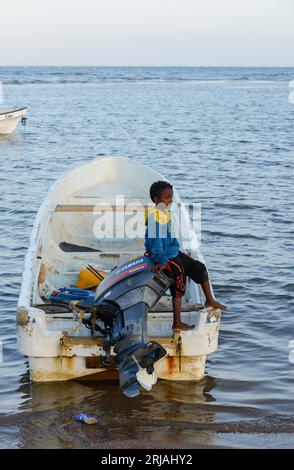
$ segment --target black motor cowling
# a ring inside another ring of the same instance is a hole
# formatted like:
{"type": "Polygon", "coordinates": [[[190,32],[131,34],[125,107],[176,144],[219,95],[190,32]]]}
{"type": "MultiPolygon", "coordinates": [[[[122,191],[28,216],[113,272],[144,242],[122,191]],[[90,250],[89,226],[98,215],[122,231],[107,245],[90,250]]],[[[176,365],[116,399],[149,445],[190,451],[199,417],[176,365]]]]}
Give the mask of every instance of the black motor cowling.
{"type": "Polygon", "coordinates": [[[140,394],[140,385],[149,390],[156,381],[154,370],[154,363],[165,355],[166,351],[158,342],[148,341],[147,318],[148,311],[154,306],[173,281],[162,273],[155,274],[151,269],[153,264],[148,256],[144,255],[115,268],[97,287],[95,301],[92,307],[92,321],[93,329],[99,330],[105,337],[104,348],[110,359],[110,345],[114,346],[114,351],[116,355],[116,362],[120,372],[120,388],[125,395],[132,397],[140,394]],[[104,329],[97,325],[95,318],[103,322],[105,327],[104,329]]]}

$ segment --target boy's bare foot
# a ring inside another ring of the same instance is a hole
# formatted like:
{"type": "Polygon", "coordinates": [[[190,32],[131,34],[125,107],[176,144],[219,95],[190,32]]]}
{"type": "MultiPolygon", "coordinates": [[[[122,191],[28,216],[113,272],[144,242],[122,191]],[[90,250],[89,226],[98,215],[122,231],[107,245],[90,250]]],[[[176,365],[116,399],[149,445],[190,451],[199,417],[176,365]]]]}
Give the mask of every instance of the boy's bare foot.
{"type": "Polygon", "coordinates": [[[222,304],[221,304],[215,300],[210,300],[212,301],[206,301],[205,303],[205,307],[211,307],[218,308],[223,311],[227,311],[228,310],[227,306],[226,306],[222,304]]]}
{"type": "Polygon", "coordinates": [[[185,331],[191,330],[195,328],[195,325],[189,325],[181,322],[176,324],[173,324],[172,328],[173,330],[174,331],[178,330],[185,331]]]}

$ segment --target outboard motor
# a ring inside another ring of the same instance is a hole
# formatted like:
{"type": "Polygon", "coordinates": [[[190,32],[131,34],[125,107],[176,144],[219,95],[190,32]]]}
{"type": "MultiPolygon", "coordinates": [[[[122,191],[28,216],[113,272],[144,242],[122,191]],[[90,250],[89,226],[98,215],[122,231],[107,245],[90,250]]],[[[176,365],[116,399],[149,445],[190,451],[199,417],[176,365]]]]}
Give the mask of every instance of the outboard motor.
{"type": "MultiPolygon", "coordinates": [[[[144,255],[128,262],[114,269],[97,287],[94,303],[91,308],[92,316],[85,322],[92,324],[92,332],[99,330],[105,337],[104,346],[106,356],[110,361],[110,348],[112,344],[116,356],[116,362],[120,371],[120,388],[125,395],[131,398],[140,394],[140,384],[149,391],[156,380],[154,369],[154,363],[165,355],[166,351],[161,345],[154,341],[148,342],[147,321],[147,314],[174,281],[162,273],[154,273],[151,269],[154,265],[148,256],[144,255]],[[105,329],[100,327],[97,321],[103,321],[105,329]]],[[[82,307],[83,301],[78,304],[82,307]]]]}

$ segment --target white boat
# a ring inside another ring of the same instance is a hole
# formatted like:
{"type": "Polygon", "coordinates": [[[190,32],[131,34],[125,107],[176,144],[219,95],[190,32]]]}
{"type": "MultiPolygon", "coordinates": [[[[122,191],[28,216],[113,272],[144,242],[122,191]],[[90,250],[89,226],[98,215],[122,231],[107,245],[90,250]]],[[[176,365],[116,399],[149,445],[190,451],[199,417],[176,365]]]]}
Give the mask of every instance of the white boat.
{"type": "MultiPolygon", "coordinates": [[[[93,337],[82,321],[71,312],[64,313],[62,308],[48,314],[41,308],[49,291],[63,287],[76,286],[80,269],[87,264],[94,265],[107,272],[120,265],[144,254],[144,235],[140,237],[98,238],[95,234],[95,225],[97,218],[97,203],[103,207],[113,207],[116,195],[121,195],[115,209],[116,215],[130,209],[129,204],[150,204],[149,189],[152,182],[167,179],[149,167],[121,157],[108,157],[93,161],[69,172],[55,183],[38,211],[32,232],[26,256],[20,295],[17,310],[17,336],[19,352],[28,357],[31,380],[37,382],[66,380],[86,377],[94,380],[118,377],[118,370],[114,362],[116,353],[111,349],[112,365],[106,367],[102,336],[93,337]]],[[[186,293],[183,302],[182,320],[195,325],[195,330],[172,332],[173,317],[171,297],[165,294],[148,314],[147,327],[149,340],[157,341],[166,350],[166,355],[154,363],[157,377],[163,379],[197,381],[205,376],[206,355],[217,350],[221,311],[217,309],[207,309],[203,307],[203,295],[199,286],[191,281],[187,285],[186,293]]],[[[189,227],[190,242],[188,250],[183,249],[183,239],[179,239],[182,250],[203,261],[195,233],[189,227]]],[[[174,204],[178,205],[182,201],[174,188],[174,204]]],[[[184,209],[183,224],[189,225],[188,211],[184,209]]],[[[120,224],[126,220],[118,218],[116,228],[121,229],[120,224]]]]}
{"type": "Polygon", "coordinates": [[[25,124],[25,118],[27,110],[27,107],[20,107],[22,108],[4,109],[0,109],[0,134],[8,134],[12,133],[15,129],[18,123],[21,121],[25,124]]]}

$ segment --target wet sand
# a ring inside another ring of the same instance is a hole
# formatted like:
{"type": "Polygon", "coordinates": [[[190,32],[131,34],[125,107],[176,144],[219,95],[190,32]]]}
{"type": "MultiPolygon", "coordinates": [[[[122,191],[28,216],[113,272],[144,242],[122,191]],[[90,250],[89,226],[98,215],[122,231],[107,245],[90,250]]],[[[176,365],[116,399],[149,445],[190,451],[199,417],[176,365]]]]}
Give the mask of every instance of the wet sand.
{"type": "MultiPolygon", "coordinates": [[[[244,423],[244,431],[238,432],[230,431],[230,432],[206,430],[196,425],[192,427],[179,423],[175,426],[169,423],[155,427],[153,422],[138,425],[138,437],[135,439],[136,430],[128,431],[129,437],[126,436],[125,425],[121,427],[122,438],[117,437],[118,432],[114,432],[110,423],[91,425],[76,422],[73,416],[65,417],[63,413],[51,415],[47,413],[32,416],[28,416],[24,413],[20,415],[0,416],[0,449],[91,449],[200,449],[239,448],[275,448],[294,449],[294,435],[293,424],[290,431],[278,432],[273,432],[265,428],[264,432],[253,431],[266,424],[262,423],[244,423]],[[252,428],[252,432],[245,432],[245,426],[252,428]]],[[[227,427],[220,423],[216,428],[227,427]]],[[[235,423],[236,430],[239,423],[235,423]]]]}
{"type": "MultiPolygon", "coordinates": [[[[54,384],[40,386],[34,386],[35,394],[40,400],[26,407],[22,412],[0,415],[0,448],[47,449],[179,449],[246,448],[294,448],[294,422],[291,416],[279,415],[233,421],[218,420],[209,405],[194,404],[193,408],[187,403],[172,403],[156,401],[152,402],[148,394],[138,399],[128,400],[112,385],[107,386],[108,393],[76,395],[68,394],[68,384],[59,384],[59,393],[55,393],[54,384]],[[88,425],[76,420],[75,415],[81,411],[93,414],[98,418],[98,424],[88,425]]],[[[70,391],[82,391],[78,383],[70,391]]]]}

